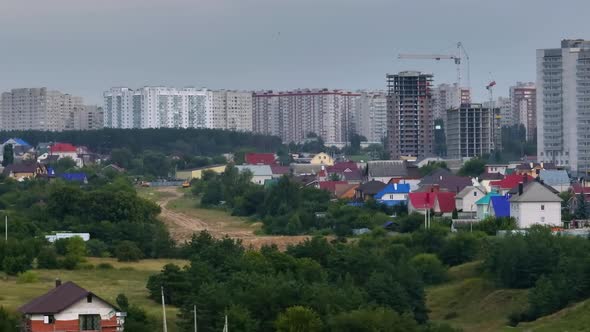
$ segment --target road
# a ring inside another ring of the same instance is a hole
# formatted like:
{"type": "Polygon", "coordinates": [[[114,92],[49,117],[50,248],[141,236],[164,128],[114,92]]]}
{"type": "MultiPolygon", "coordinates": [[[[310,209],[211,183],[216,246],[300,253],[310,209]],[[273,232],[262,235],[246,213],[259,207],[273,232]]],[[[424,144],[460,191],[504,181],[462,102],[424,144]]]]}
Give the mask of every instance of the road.
{"type": "Polygon", "coordinates": [[[167,204],[172,201],[181,197],[183,195],[177,189],[177,187],[159,187],[154,190],[167,194],[155,202],[161,207],[161,219],[166,224],[173,239],[180,243],[189,240],[193,234],[205,230],[217,238],[221,238],[225,236],[235,239],[241,240],[244,246],[248,248],[258,249],[265,245],[275,245],[281,250],[285,250],[288,245],[296,244],[310,238],[310,236],[263,236],[254,234],[254,229],[248,229],[232,227],[230,222],[221,220],[215,221],[206,221],[200,218],[196,215],[191,215],[169,209],[167,204]]]}

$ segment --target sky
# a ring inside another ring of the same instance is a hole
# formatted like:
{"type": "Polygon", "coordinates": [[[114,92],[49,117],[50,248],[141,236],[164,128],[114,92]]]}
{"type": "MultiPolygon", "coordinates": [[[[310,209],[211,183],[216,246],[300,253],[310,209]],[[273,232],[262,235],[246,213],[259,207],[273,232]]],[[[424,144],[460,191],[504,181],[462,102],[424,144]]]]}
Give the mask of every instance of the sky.
{"type": "Polygon", "coordinates": [[[590,0],[239,0],[0,0],[0,92],[21,87],[46,87],[84,97],[87,103],[101,104],[102,92],[114,86],[138,87],[152,85],[208,87],[212,89],[277,90],[301,88],[360,89],[385,89],[385,74],[406,70],[417,70],[434,74],[435,84],[456,82],[456,66],[449,60],[399,60],[398,53],[455,53],[458,40],[463,43],[470,57],[470,81],[475,101],[488,100],[485,84],[494,79],[497,83],[495,95],[507,96],[509,87],[518,81],[535,81],[535,50],[541,48],[558,48],[563,38],[590,38],[590,0]]]}

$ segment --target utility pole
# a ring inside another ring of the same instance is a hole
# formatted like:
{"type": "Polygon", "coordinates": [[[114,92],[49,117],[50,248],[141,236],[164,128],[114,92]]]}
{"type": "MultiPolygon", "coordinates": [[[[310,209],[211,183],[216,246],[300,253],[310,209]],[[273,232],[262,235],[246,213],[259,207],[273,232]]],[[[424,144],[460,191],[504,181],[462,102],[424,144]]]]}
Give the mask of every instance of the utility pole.
{"type": "Polygon", "coordinates": [[[193,311],[194,315],[194,332],[197,332],[197,308],[195,304],[194,307],[193,311]]]}
{"type": "Polygon", "coordinates": [[[165,332],[169,331],[167,329],[166,312],[165,307],[165,302],[163,286],[161,286],[161,296],[162,300],[163,318],[163,331],[165,332]]]}

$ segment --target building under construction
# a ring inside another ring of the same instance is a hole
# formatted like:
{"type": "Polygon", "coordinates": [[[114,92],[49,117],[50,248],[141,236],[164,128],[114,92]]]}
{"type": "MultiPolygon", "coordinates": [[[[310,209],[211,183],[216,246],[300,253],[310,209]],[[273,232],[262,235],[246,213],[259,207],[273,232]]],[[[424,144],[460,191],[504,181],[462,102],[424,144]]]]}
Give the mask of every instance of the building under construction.
{"type": "Polygon", "coordinates": [[[434,127],[432,95],[432,75],[413,71],[405,71],[397,74],[390,74],[386,76],[388,92],[387,99],[387,113],[388,151],[391,159],[400,159],[406,157],[423,157],[433,155],[433,131],[434,127]]]}
{"type": "Polygon", "coordinates": [[[458,108],[451,109],[447,111],[447,121],[446,134],[447,154],[449,158],[468,158],[480,156],[490,153],[493,149],[494,144],[495,122],[495,115],[490,108],[484,107],[480,104],[470,103],[472,104],[463,104],[458,108]]]}

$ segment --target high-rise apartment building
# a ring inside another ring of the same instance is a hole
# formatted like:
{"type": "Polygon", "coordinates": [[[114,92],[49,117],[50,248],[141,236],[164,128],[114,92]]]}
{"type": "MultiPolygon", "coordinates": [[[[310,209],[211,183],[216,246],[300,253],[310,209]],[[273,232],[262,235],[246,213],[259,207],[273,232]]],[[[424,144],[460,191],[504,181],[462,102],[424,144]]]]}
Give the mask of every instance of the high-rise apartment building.
{"type": "Polygon", "coordinates": [[[354,129],[353,119],[355,111],[356,101],[361,94],[337,90],[321,89],[323,90],[299,90],[280,92],[267,91],[254,93],[253,98],[253,123],[254,131],[261,133],[279,136],[285,142],[303,142],[309,133],[315,133],[324,140],[327,144],[347,142],[354,129]]]}
{"type": "Polygon", "coordinates": [[[418,157],[430,156],[433,152],[433,117],[431,87],[433,75],[412,71],[405,71],[394,75],[386,74],[387,86],[388,144],[387,144],[391,159],[398,159],[409,156],[418,157]]]}
{"type": "Polygon", "coordinates": [[[531,141],[536,138],[536,130],[537,126],[536,113],[536,90],[535,83],[531,82],[525,83],[519,82],[514,86],[510,87],[510,96],[512,113],[516,123],[521,124],[525,127],[527,140],[531,141]]]}
{"type": "Polygon", "coordinates": [[[80,111],[83,107],[83,98],[65,94],[58,91],[47,90],[47,88],[25,88],[23,89],[14,89],[9,92],[2,93],[0,108],[0,114],[1,116],[0,125],[3,130],[35,130],[60,131],[68,129],[69,124],[68,120],[72,114],[80,111]]]}
{"type": "Polygon", "coordinates": [[[484,103],[484,107],[489,107],[487,108],[493,107],[498,109],[500,118],[499,120],[500,122],[499,127],[510,127],[517,123],[514,117],[515,115],[512,106],[512,102],[510,98],[503,97],[499,97],[494,103],[494,105],[490,105],[490,102],[484,103]]]}
{"type": "Polygon", "coordinates": [[[448,157],[454,159],[475,157],[490,153],[493,148],[494,115],[489,108],[483,107],[482,104],[463,104],[458,108],[451,109],[447,111],[446,141],[448,157]]]}
{"type": "Polygon", "coordinates": [[[356,100],[355,112],[352,120],[354,129],[356,133],[365,137],[370,142],[381,142],[387,135],[387,97],[386,92],[382,91],[368,92],[364,90],[356,100]]]}
{"type": "Polygon", "coordinates": [[[569,167],[573,173],[587,174],[590,170],[590,41],[582,40],[563,40],[560,48],[537,50],[537,111],[537,145],[538,157],[540,161],[551,162],[564,167],[569,167]]]}
{"type": "Polygon", "coordinates": [[[167,87],[146,87],[135,90],[125,88],[113,88],[104,93],[104,126],[111,128],[213,128],[246,131],[252,131],[252,94],[248,92],[224,91],[212,91],[204,89],[186,88],[179,89],[167,87]]]}
{"type": "Polygon", "coordinates": [[[93,130],[102,129],[104,126],[103,117],[104,115],[102,107],[100,107],[93,105],[84,105],[79,109],[73,112],[71,112],[67,121],[66,130],[93,130]]]}
{"type": "Polygon", "coordinates": [[[471,102],[471,95],[469,89],[459,87],[457,83],[451,84],[444,83],[432,88],[433,112],[434,119],[443,119],[446,115],[447,110],[460,107],[461,104],[467,104],[471,102]]]}

